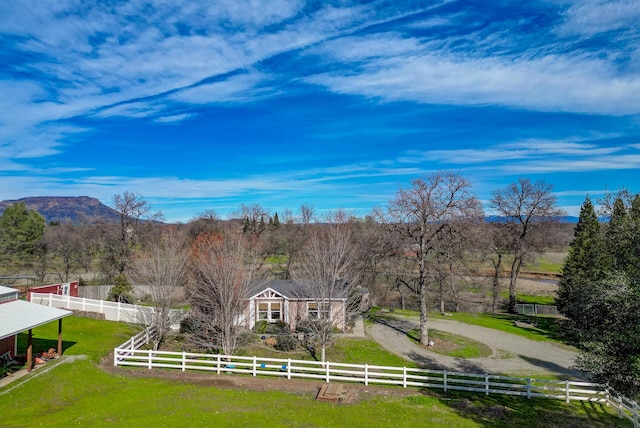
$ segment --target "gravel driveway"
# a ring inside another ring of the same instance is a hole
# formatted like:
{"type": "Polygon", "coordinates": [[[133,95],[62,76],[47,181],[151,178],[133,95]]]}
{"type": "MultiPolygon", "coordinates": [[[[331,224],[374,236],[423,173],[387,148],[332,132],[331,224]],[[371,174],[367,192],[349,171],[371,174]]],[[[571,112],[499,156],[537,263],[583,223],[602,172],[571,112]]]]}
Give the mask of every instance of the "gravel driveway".
{"type": "Polygon", "coordinates": [[[535,341],[493,329],[447,320],[428,320],[429,328],[471,338],[484,343],[492,349],[493,355],[486,358],[457,358],[444,356],[430,351],[410,340],[405,332],[418,326],[417,321],[406,319],[385,319],[368,326],[366,331],[385,348],[426,368],[472,373],[509,374],[519,376],[534,376],[538,374],[551,374],[573,379],[585,379],[580,372],[570,368],[577,353],[575,349],[550,342],[535,341]]]}

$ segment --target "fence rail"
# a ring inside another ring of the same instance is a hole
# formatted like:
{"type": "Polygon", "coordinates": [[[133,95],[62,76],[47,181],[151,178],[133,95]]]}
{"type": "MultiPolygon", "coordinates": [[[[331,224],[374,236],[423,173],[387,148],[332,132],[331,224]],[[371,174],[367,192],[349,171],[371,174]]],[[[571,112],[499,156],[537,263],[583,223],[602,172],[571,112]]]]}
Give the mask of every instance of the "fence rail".
{"type": "Polygon", "coordinates": [[[568,403],[572,401],[584,401],[604,403],[613,406],[618,412],[618,417],[627,419],[633,423],[634,428],[640,428],[640,407],[637,402],[619,394],[603,385],[588,382],[543,380],[539,379],[453,372],[402,367],[353,364],[286,359],[210,354],[145,350],[139,349],[155,337],[155,331],[151,328],[147,328],[118,347],[114,349],[114,365],[172,369],[209,371],[217,374],[226,373],[240,373],[255,376],[273,376],[278,377],[315,379],[327,382],[336,381],[376,384],[398,385],[404,387],[423,387],[441,389],[445,392],[455,390],[488,394],[501,394],[539,398],[561,399],[568,403]]]}
{"type": "Polygon", "coordinates": [[[608,403],[616,409],[618,413],[618,417],[627,419],[633,423],[634,428],[640,428],[640,407],[637,402],[626,397],[616,393],[615,391],[609,390],[608,399],[608,403]]]}
{"type": "Polygon", "coordinates": [[[528,304],[516,304],[516,312],[520,314],[536,316],[541,315],[545,315],[558,316],[557,306],[550,305],[528,304]]]}
{"type": "Polygon", "coordinates": [[[214,354],[205,354],[186,352],[174,352],[133,349],[133,340],[114,350],[114,365],[172,369],[209,371],[217,374],[226,373],[240,373],[255,376],[265,376],[314,379],[326,382],[336,381],[365,383],[365,385],[376,384],[396,385],[404,387],[423,387],[450,390],[456,390],[492,394],[503,394],[524,396],[528,398],[539,397],[562,399],[566,401],[589,401],[606,402],[606,390],[599,385],[586,382],[560,381],[510,377],[485,374],[474,374],[414,368],[313,361],[214,354]]]}
{"type": "MultiPolygon", "coordinates": [[[[46,293],[31,293],[31,302],[47,306],[66,309],[100,313],[104,314],[105,319],[113,321],[120,321],[132,323],[139,323],[148,317],[148,312],[154,310],[152,307],[135,305],[118,302],[114,302],[84,298],[46,293]]],[[[173,311],[176,315],[177,320],[181,319],[186,312],[181,310],[174,309],[173,311]]]]}

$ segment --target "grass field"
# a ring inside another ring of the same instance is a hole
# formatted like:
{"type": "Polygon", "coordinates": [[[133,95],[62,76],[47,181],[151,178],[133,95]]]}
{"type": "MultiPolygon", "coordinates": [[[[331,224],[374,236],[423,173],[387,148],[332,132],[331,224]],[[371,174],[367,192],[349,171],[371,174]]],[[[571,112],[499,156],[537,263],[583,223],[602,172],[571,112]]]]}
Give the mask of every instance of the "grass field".
{"type": "MultiPolygon", "coordinates": [[[[0,390],[0,427],[59,426],[145,426],[177,427],[188,426],[325,427],[329,426],[408,427],[424,426],[443,427],[507,427],[516,426],[539,427],[573,427],[592,426],[596,427],[627,426],[603,407],[590,404],[566,404],[559,400],[529,400],[514,397],[455,394],[441,394],[427,390],[417,390],[410,396],[393,393],[404,390],[396,387],[368,387],[369,392],[362,391],[353,404],[341,405],[315,401],[313,392],[292,393],[275,390],[260,392],[251,390],[216,387],[206,383],[157,378],[145,369],[133,369],[138,374],[150,377],[130,376],[131,370],[116,370],[114,374],[103,371],[95,362],[132,333],[132,329],[124,324],[70,317],[65,320],[65,356],[87,354],[88,359],[65,363],[59,360],[0,390]]],[[[336,343],[334,356],[349,360],[367,357],[375,360],[380,351],[366,341],[344,340],[336,343]]],[[[35,337],[45,345],[56,338],[56,327],[48,325],[34,330],[35,337]]],[[[212,378],[224,379],[224,375],[211,374],[212,378]]],[[[383,357],[377,364],[391,364],[383,357]]]]}

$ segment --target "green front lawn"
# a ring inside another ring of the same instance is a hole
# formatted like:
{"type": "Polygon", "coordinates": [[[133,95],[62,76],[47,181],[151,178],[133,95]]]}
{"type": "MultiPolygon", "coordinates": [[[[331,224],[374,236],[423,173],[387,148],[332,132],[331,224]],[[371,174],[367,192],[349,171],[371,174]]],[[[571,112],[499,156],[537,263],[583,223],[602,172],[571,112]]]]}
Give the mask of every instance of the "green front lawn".
{"type": "MultiPolygon", "coordinates": [[[[63,355],[87,355],[91,361],[97,362],[109,352],[127,340],[138,331],[129,325],[120,322],[106,321],[71,316],[63,319],[63,355]]],[[[52,348],[57,349],[58,322],[51,322],[33,330],[33,349],[34,355],[52,348]]],[[[18,337],[18,355],[26,354],[28,337],[27,333],[20,333],[18,337]]]]}
{"type": "MultiPolygon", "coordinates": [[[[627,426],[603,406],[588,404],[566,404],[560,400],[527,400],[519,397],[470,395],[414,389],[410,396],[394,393],[408,391],[396,386],[376,389],[380,394],[361,391],[354,404],[339,405],[315,401],[315,388],[308,392],[259,391],[215,387],[205,381],[169,380],[155,377],[145,369],[121,369],[115,375],[103,371],[95,363],[113,348],[127,339],[135,331],[125,324],[71,317],[64,321],[65,355],[90,355],[89,359],[70,362],[60,360],[46,365],[50,370],[41,369],[0,390],[0,426],[10,427],[55,426],[258,426],[278,427],[285,426],[323,427],[328,426],[413,427],[417,426],[454,427],[516,426],[547,427],[552,420],[556,427],[592,426],[597,427],[627,426]],[[130,377],[132,370],[150,377],[130,377]]],[[[371,363],[395,365],[400,364],[369,340],[337,340],[329,355],[348,363],[366,359],[371,363]]],[[[34,336],[46,346],[57,337],[57,322],[34,330],[34,336]]],[[[211,378],[223,381],[231,376],[210,374],[211,378]]],[[[320,386],[319,382],[309,381],[311,385],[320,386]]]]}

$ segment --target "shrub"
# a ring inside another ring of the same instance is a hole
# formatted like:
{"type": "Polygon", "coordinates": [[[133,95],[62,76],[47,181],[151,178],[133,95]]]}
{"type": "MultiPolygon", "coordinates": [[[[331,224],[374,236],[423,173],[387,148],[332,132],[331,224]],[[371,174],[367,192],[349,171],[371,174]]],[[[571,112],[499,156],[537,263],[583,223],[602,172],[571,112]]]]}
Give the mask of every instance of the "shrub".
{"type": "Polygon", "coordinates": [[[180,328],[179,332],[182,334],[187,334],[195,332],[198,328],[198,324],[197,320],[191,317],[186,317],[180,321],[180,328]]]}
{"type": "Polygon", "coordinates": [[[272,324],[268,324],[267,328],[266,333],[273,334],[278,334],[287,333],[289,332],[289,328],[288,324],[283,321],[279,320],[277,322],[272,324]]]}
{"type": "Polygon", "coordinates": [[[133,287],[125,275],[121,274],[114,278],[114,284],[110,291],[108,296],[108,300],[125,303],[133,303],[134,300],[133,295],[133,287]]]}
{"type": "Polygon", "coordinates": [[[298,344],[297,339],[293,336],[289,334],[285,335],[277,337],[277,342],[274,346],[274,348],[280,351],[291,351],[297,348],[298,344]]]}
{"type": "Polygon", "coordinates": [[[253,332],[257,334],[263,334],[267,333],[268,325],[269,325],[267,321],[265,320],[259,320],[261,321],[257,321],[253,328],[253,332]]]}

